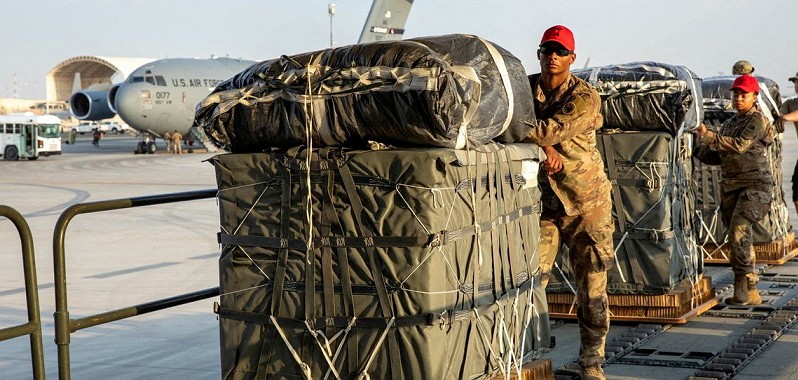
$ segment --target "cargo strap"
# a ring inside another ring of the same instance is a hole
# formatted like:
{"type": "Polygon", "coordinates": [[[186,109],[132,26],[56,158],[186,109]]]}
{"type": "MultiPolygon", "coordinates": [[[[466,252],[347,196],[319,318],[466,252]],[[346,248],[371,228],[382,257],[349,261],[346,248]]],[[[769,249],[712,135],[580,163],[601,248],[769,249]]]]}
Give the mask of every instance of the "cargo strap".
{"type": "Polygon", "coordinates": [[[623,234],[616,232],[614,234],[615,238],[618,239],[624,237],[625,239],[638,240],[661,241],[675,238],[675,232],[672,230],[656,231],[658,230],[649,230],[629,229],[623,234]]]}
{"type": "Polygon", "coordinates": [[[645,278],[644,273],[640,264],[637,260],[637,255],[628,245],[624,245],[623,242],[627,235],[627,220],[626,220],[623,200],[618,182],[619,177],[611,134],[601,134],[600,142],[602,146],[605,157],[605,163],[608,170],[608,178],[612,185],[612,202],[615,210],[617,223],[617,232],[622,235],[614,256],[619,273],[623,282],[627,282],[623,273],[623,269],[620,265],[617,253],[618,249],[622,248],[626,254],[632,270],[632,280],[637,283],[645,283],[645,278]]]}
{"type": "MultiPolygon", "coordinates": [[[[349,254],[348,249],[336,248],[335,253],[338,260],[343,298],[343,307],[344,315],[354,315],[355,305],[351,277],[351,272],[349,260],[349,254]]],[[[334,178],[334,172],[329,172],[327,179],[326,192],[323,192],[325,200],[324,212],[328,222],[339,227],[339,233],[344,233],[340,226],[343,225],[335,211],[333,202],[334,178]]],[[[359,352],[358,348],[359,340],[356,332],[353,332],[354,338],[346,340],[348,362],[350,373],[356,373],[358,369],[357,364],[359,361],[359,352]]],[[[325,292],[328,292],[328,286],[332,286],[332,290],[334,290],[331,277],[330,279],[325,278],[325,292]]],[[[334,295],[325,293],[325,302],[331,302],[334,295]]],[[[347,328],[346,333],[348,337],[351,328],[347,328]]]]}
{"type": "Polygon", "coordinates": [[[656,189],[660,189],[664,186],[664,182],[661,178],[643,179],[628,179],[614,178],[609,180],[613,186],[625,186],[641,188],[652,190],[656,189]]]}
{"type": "Polygon", "coordinates": [[[511,122],[514,112],[514,93],[511,80],[510,80],[506,63],[502,55],[498,51],[493,44],[481,38],[477,37],[486,47],[492,58],[499,72],[507,98],[508,109],[501,130],[496,134],[498,135],[502,134],[508,127],[511,122]]]}
{"type": "Polygon", "coordinates": [[[517,288],[509,291],[498,298],[495,302],[472,309],[462,310],[445,310],[439,313],[427,313],[401,317],[387,318],[383,317],[365,318],[358,318],[342,316],[331,316],[319,317],[309,320],[300,320],[261,313],[237,310],[220,307],[216,309],[217,314],[222,318],[262,325],[280,326],[297,330],[332,328],[344,329],[348,328],[357,329],[384,329],[392,323],[395,328],[418,326],[438,326],[442,328],[457,323],[478,319],[483,316],[496,311],[514,300],[516,295],[530,291],[534,284],[540,282],[540,274],[538,270],[533,277],[529,278],[517,288]]]}
{"type": "MultiPolygon", "coordinates": [[[[384,317],[391,317],[391,323],[394,319],[393,311],[388,296],[385,280],[383,276],[382,269],[384,263],[380,262],[378,255],[374,254],[373,246],[366,247],[368,254],[368,258],[370,270],[377,291],[378,299],[378,304],[384,317]]],[[[352,174],[348,166],[342,166],[339,170],[345,190],[350,202],[354,219],[360,235],[365,238],[373,238],[370,231],[364,227],[361,216],[363,211],[363,206],[356,189],[352,174]]],[[[403,377],[402,369],[399,365],[398,361],[391,361],[390,365],[391,369],[391,376],[393,380],[401,380],[403,377]]],[[[399,357],[398,344],[395,336],[388,338],[388,343],[389,353],[391,357],[399,357]]],[[[361,369],[364,373],[369,367],[365,367],[361,369]]]]}
{"type": "MultiPolygon", "coordinates": [[[[500,226],[512,223],[524,216],[540,213],[540,203],[519,208],[506,215],[500,216],[491,221],[468,226],[452,231],[444,231],[424,236],[409,237],[405,236],[377,236],[355,237],[327,236],[317,237],[312,240],[312,250],[324,247],[345,248],[398,247],[436,247],[445,245],[469,236],[492,231],[500,226]]],[[[218,243],[225,245],[247,246],[280,249],[290,249],[302,251],[308,251],[307,242],[301,239],[218,233],[217,237],[218,243]]]]}
{"type": "MultiPolygon", "coordinates": [[[[504,277],[503,271],[507,269],[502,263],[501,252],[508,252],[506,251],[501,251],[499,245],[499,227],[490,231],[490,238],[491,264],[490,262],[493,282],[493,297],[496,298],[501,294],[502,280],[504,277]]],[[[497,195],[497,182],[501,181],[498,177],[501,167],[498,164],[494,165],[486,165],[486,172],[488,181],[487,185],[488,213],[490,220],[494,220],[499,213],[498,206],[503,203],[504,199],[499,199],[497,195]]]]}
{"type": "MultiPolygon", "coordinates": [[[[698,243],[702,245],[710,242],[718,246],[722,245],[718,238],[723,239],[718,234],[723,231],[718,231],[719,212],[720,208],[719,202],[721,198],[720,174],[720,170],[718,166],[712,166],[704,164],[698,161],[694,170],[701,172],[701,193],[702,209],[698,211],[699,216],[697,221],[701,226],[701,230],[705,232],[705,237],[698,243]],[[710,218],[709,225],[705,219],[708,215],[710,218]]],[[[711,259],[711,253],[705,251],[705,254],[709,254],[711,259]]]]}
{"type": "Polygon", "coordinates": [[[679,129],[681,133],[694,130],[699,126],[703,119],[703,103],[700,99],[699,93],[696,88],[696,80],[693,79],[691,71],[684,66],[678,66],[687,72],[690,78],[686,82],[693,98],[691,104],[694,109],[695,115],[695,120],[689,120],[689,117],[684,117],[683,122],[679,129]],[[691,121],[694,125],[687,125],[688,121],[691,121]]]}
{"type": "Polygon", "coordinates": [[[471,96],[468,100],[468,106],[462,122],[458,129],[458,133],[455,142],[454,149],[463,149],[468,148],[468,131],[467,129],[477,110],[480,104],[482,88],[482,84],[480,79],[473,67],[467,66],[452,66],[451,68],[453,73],[472,82],[471,91],[471,96]]]}
{"type": "MultiPolygon", "coordinates": [[[[603,147],[600,151],[604,152],[604,159],[608,172],[608,179],[612,185],[612,203],[615,209],[617,224],[617,232],[623,235],[626,231],[626,219],[619,187],[617,183],[618,175],[617,168],[615,164],[615,157],[613,149],[612,139],[610,134],[601,134],[597,142],[603,147]]],[[[616,247],[616,254],[614,255],[616,263],[615,267],[617,267],[622,281],[626,282],[622,269],[618,262],[617,251],[620,247],[616,247]]],[[[631,254],[626,255],[631,259],[631,254]]],[[[624,246],[625,251],[628,248],[624,246]]],[[[622,245],[623,239],[620,240],[622,245]]]]}
{"type": "Polygon", "coordinates": [[[312,380],[312,375],[310,366],[302,360],[301,356],[297,352],[296,350],[290,342],[284,332],[282,327],[277,322],[274,317],[270,317],[272,324],[275,328],[275,330],[279,335],[288,349],[292,356],[299,366],[304,379],[307,380],[312,380]]]}
{"type": "MultiPolygon", "coordinates": [[[[288,257],[288,249],[284,246],[279,252],[275,273],[274,286],[271,305],[271,313],[279,315],[281,313],[283,289],[285,282],[285,275],[288,257]]],[[[291,174],[288,169],[283,169],[282,174],[281,213],[280,218],[281,222],[280,237],[287,237],[290,232],[290,204],[291,174]]],[[[275,331],[269,331],[262,343],[259,362],[257,367],[256,380],[261,380],[266,378],[266,374],[263,370],[272,359],[274,342],[276,338],[275,331]]]]}
{"type": "MultiPolygon", "coordinates": [[[[323,65],[310,65],[286,71],[268,82],[260,81],[239,89],[233,89],[211,93],[201,102],[200,107],[205,108],[216,105],[213,114],[214,118],[229,111],[238,104],[250,106],[262,102],[271,102],[278,99],[304,103],[319,99],[326,99],[345,94],[362,93],[373,91],[393,91],[397,92],[418,91],[438,91],[441,67],[412,68],[379,66],[375,67],[362,66],[338,69],[323,65]],[[304,82],[311,82],[314,88],[314,95],[305,95],[307,84],[304,82]],[[329,85],[338,82],[346,85],[329,85]]],[[[264,76],[260,73],[260,79],[265,80],[264,76]]]]}

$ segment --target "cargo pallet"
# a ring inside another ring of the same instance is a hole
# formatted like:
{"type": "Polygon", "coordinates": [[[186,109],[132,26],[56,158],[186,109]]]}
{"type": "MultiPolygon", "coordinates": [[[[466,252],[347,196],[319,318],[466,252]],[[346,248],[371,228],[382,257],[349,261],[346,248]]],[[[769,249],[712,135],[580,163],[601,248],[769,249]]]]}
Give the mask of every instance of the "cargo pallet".
{"type": "MultiPolygon", "coordinates": [[[[719,301],[715,294],[710,277],[701,276],[695,285],[689,279],[684,281],[667,294],[656,295],[642,294],[609,294],[608,298],[611,321],[638,322],[650,322],[664,324],[682,324],[714,307],[719,301]]],[[[547,300],[550,314],[550,318],[569,319],[576,319],[576,313],[575,296],[571,293],[547,293],[547,300]]]]}
{"type": "MultiPolygon", "coordinates": [[[[757,264],[777,265],[782,265],[788,261],[798,256],[798,242],[796,241],[794,232],[791,232],[783,237],[770,243],[754,244],[755,255],[757,264]]],[[[704,264],[715,264],[728,265],[730,253],[729,248],[727,244],[723,244],[719,247],[713,243],[708,243],[703,245],[704,253],[704,264]]]]}
{"type": "MultiPolygon", "coordinates": [[[[526,363],[522,367],[520,375],[514,373],[508,380],[554,380],[554,372],[552,363],[550,359],[537,359],[526,363]]],[[[493,379],[494,380],[505,380],[505,376],[500,376],[493,379]]]]}

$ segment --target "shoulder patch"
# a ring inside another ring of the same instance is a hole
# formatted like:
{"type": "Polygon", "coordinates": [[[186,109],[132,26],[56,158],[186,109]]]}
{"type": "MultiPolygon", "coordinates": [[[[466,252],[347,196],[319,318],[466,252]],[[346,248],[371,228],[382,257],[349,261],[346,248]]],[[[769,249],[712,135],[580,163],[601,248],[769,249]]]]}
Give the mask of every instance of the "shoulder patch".
{"type": "Polygon", "coordinates": [[[579,110],[584,110],[587,105],[587,100],[582,96],[578,95],[573,97],[570,101],[563,106],[562,111],[565,115],[570,115],[579,110]]]}
{"type": "Polygon", "coordinates": [[[564,114],[569,115],[573,114],[574,111],[576,107],[574,102],[573,101],[567,103],[563,106],[562,111],[564,114]]]}

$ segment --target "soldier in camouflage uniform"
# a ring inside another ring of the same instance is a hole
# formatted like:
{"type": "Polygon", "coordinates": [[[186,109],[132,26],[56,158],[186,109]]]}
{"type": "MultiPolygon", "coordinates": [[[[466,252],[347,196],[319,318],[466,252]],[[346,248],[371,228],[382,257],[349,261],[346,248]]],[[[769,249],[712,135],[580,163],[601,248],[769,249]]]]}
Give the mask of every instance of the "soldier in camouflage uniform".
{"type": "Polygon", "coordinates": [[[759,278],[754,271],[755,257],[753,246],[751,225],[762,219],[770,209],[774,180],[766,154],[767,147],[773,143],[774,134],[772,126],[756,105],[756,100],[759,90],[759,84],[753,76],[744,75],[735,79],[732,88],[733,93],[732,100],[737,114],[723,123],[719,132],[708,130],[703,124],[695,131],[700,139],[699,151],[706,152],[696,156],[707,164],[716,164],[719,158],[723,180],[722,184],[723,194],[721,204],[721,214],[725,224],[729,226],[728,235],[731,253],[731,263],[734,274],[734,296],[726,299],[726,304],[753,305],[761,304],[762,300],[756,287],[759,278]],[[717,155],[714,163],[711,155],[714,151],[717,155]]]}
{"type": "Polygon", "coordinates": [[[540,177],[543,208],[540,225],[540,263],[543,285],[547,284],[561,242],[569,248],[569,258],[576,282],[578,304],[577,313],[581,341],[579,362],[583,379],[604,379],[603,369],[605,340],[609,329],[608,305],[606,292],[607,272],[614,263],[612,234],[614,229],[611,217],[610,184],[605,174],[602,158],[596,147],[596,130],[602,126],[599,95],[588,83],[572,75],[569,70],[575,59],[573,34],[567,28],[557,25],[544,32],[538,52],[542,73],[529,76],[533,92],[537,120],[525,141],[541,145],[547,157],[540,177]]]}

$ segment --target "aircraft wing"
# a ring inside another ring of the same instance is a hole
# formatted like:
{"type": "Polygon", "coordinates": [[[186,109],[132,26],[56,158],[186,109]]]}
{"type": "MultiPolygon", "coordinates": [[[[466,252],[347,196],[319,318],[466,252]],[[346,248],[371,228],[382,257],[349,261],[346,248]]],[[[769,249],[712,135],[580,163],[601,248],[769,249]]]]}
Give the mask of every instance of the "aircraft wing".
{"type": "Polygon", "coordinates": [[[374,0],[367,19],[360,36],[358,43],[392,40],[399,40],[403,38],[405,24],[414,0],[374,0]]]}

